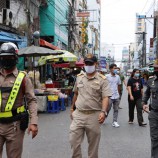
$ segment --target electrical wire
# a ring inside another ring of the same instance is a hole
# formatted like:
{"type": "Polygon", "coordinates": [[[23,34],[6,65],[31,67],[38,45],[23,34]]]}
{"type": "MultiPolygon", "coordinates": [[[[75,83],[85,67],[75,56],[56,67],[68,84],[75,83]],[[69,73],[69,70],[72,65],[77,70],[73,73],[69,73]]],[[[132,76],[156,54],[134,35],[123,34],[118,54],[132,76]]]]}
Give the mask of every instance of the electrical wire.
{"type": "Polygon", "coordinates": [[[52,18],[52,17],[47,14],[41,9],[40,9],[42,12],[53,25],[54,23],[58,25],[59,27],[60,25],[60,23],[59,23],[52,18]]]}
{"type": "Polygon", "coordinates": [[[146,14],[147,15],[150,11],[152,8],[153,7],[155,6],[155,0],[154,1],[146,14]]]}
{"type": "Polygon", "coordinates": [[[141,12],[141,14],[144,10],[149,0],[147,0],[141,12]]]}
{"type": "MultiPolygon", "coordinates": [[[[54,7],[54,9],[56,9],[59,14],[62,15],[64,18],[65,14],[63,14],[62,9],[59,6],[54,3],[52,4],[52,2],[49,1],[50,5],[54,7]],[[58,9],[55,6],[57,6],[58,7],[58,9]],[[59,9],[59,10],[58,10],[59,9]]],[[[67,9],[69,9],[67,8],[67,9]]]]}
{"type": "Polygon", "coordinates": [[[49,11],[49,12],[53,17],[50,16],[43,11],[44,10],[38,6],[38,5],[34,3],[36,7],[39,7],[39,8],[46,16],[51,22],[53,22],[54,25],[54,23],[57,24],[59,27],[62,22],[58,19],[49,11]],[[52,20],[53,20],[54,21],[52,21],[52,20]]]}
{"type": "MultiPolygon", "coordinates": [[[[150,20],[146,19],[148,22],[151,23],[152,25],[154,25],[154,23],[152,23],[150,20]]],[[[156,25],[156,24],[155,25],[156,25]]]]}
{"type": "Polygon", "coordinates": [[[57,1],[65,8],[66,8],[64,4],[63,6],[63,2],[68,6],[70,4],[66,3],[66,1],[61,0],[63,1],[59,0],[57,1]]]}

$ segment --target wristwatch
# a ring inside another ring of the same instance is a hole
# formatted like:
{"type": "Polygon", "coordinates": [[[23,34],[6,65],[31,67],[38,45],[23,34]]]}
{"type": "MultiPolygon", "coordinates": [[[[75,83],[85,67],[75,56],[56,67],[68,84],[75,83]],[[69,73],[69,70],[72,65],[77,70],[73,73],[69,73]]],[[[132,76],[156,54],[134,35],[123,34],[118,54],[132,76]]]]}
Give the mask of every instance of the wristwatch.
{"type": "Polygon", "coordinates": [[[102,110],[100,111],[105,114],[106,118],[107,116],[108,115],[106,111],[102,110]]]}

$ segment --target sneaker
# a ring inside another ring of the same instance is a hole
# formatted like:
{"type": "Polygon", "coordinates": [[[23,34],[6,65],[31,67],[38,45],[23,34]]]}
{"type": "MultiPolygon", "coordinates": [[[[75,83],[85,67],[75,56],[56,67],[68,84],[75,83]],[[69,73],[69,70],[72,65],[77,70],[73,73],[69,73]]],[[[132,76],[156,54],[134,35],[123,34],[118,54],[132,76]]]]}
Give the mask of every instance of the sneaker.
{"type": "Polygon", "coordinates": [[[120,125],[119,126],[118,122],[114,122],[113,121],[112,126],[118,128],[120,125]]]}
{"type": "Polygon", "coordinates": [[[144,127],[148,124],[143,122],[138,124],[140,125],[138,126],[140,126],[144,127]]]}
{"type": "Polygon", "coordinates": [[[128,121],[129,124],[133,124],[133,121],[128,121]]]}

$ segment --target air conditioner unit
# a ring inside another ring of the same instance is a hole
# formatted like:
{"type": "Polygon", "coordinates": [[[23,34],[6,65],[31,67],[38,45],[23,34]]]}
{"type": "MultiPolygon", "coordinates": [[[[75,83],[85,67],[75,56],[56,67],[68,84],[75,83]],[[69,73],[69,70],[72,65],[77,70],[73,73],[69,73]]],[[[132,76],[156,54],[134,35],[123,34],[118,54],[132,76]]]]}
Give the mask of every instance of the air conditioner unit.
{"type": "Polygon", "coordinates": [[[13,14],[11,10],[9,9],[3,8],[2,11],[2,24],[7,25],[12,27],[13,23],[12,25],[13,19],[13,14]]]}

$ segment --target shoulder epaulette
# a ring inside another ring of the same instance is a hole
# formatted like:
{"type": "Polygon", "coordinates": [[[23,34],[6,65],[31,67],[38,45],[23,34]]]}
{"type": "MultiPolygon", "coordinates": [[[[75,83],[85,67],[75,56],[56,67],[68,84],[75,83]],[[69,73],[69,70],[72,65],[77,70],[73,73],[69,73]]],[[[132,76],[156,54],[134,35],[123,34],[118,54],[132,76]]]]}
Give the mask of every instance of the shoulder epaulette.
{"type": "Polygon", "coordinates": [[[26,76],[27,74],[27,72],[25,71],[19,71],[25,74],[26,76]]]}
{"type": "Polygon", "coordinates": [[[101,74],[99,74],[100,77],[104,79],[106,79],[106,76],[105,76],[101,74]]]}
{"type": "Polygon", "coordinates": [[[76,76],[81,76],[85,74],[81,73],[76,76]]]}

